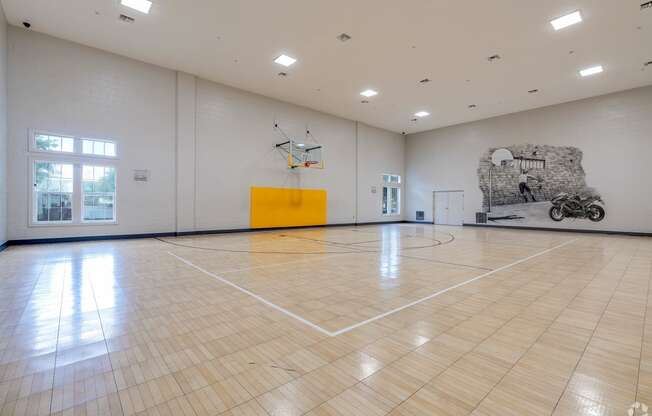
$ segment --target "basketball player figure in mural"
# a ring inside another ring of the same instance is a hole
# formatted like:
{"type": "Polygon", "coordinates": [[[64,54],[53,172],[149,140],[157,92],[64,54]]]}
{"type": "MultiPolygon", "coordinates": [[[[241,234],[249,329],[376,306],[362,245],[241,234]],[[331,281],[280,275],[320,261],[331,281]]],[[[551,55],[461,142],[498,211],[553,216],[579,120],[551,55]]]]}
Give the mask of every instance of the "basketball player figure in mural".
{"type": "Polygon", "coordinates": [[[528,184],[528,179],[538,180],[536,178],[528,174],[528,170],[521,170],[521,174],[519,176],[519,191],[521,195],[524,199],[527,204],[529,202],[526,193],[530,195],[532,202],[537,202],[528,184]]]}

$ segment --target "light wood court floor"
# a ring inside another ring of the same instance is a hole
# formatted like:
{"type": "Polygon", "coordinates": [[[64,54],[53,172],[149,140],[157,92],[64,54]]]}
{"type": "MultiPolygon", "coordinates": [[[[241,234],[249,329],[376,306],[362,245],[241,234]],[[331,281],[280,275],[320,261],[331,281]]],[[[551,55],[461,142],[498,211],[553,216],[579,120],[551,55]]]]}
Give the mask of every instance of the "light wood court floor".
{"type": "Polygon", "coordinates": [[[327,415],[463,415],[486,416],[561,415],[624,415],[635,400],[652,405],[652,320],[647,319],[652,261],[652,238],[396,224],[383,226],[341,227],[191,237],[11,247],[0,254],[0,415],[232,415],[236,416],[327,415]]]}

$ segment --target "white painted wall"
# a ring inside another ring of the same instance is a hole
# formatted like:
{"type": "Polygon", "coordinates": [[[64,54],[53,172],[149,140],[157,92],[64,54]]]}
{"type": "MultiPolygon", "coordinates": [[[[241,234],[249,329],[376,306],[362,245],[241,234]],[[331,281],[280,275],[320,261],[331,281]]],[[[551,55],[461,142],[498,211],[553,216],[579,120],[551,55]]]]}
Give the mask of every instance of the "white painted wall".
{"type": "Polygon", "coordinates": [[[0,5],[0,246],[7,241],[7,144],[7,25],[2,5],[0,5]]]}
{"type": "Polygon", "coordinates": [[[196,190],[195,185],[196,164],[195,166],[196,150],[196,77],[183,73],[177,73],[177,96],[176,157],[176,230],[182,232],[192,231],[196,230],[195,209],[196,190]]]}
{"type": "Polygon", "coordinates": [[[9,164],[9,239],[17,239],[93,235],[162,232],[174,230],[175,194],[175,72],[12,26],[9,30],[9,164]],[[29,128],[101,138],[110,138],[118,141],[119,159],[117,163],[118,225],[41,226],[28,227],[29,212],[28,133],[29,128]],[[146,183],[133,182],[133,169],[150,169],[150,180],[146,183]]]}
{"type": "MultiPolygon", "coordinates": [[[[366,125],[358,122],[358,146],[357,150],[358,158],[358,212],[361,222],[376,222],[392,220],[402,220],[403,216],[405,198],[401,196],[401,215],[393,216],[384,216],[381,209],[382,201],[383,174],[400,174],[403,182],[405,181],[405,168],[404,164],[405,148],[405,137],[391,132],[366,125]],[[372,193],[372,187],[376,187],[376,193],[372,193]]],[[[403,183],[401,192],[404,196],[405,187],[403,183]]]]}
{"type": "Polygon", "coordinates": [[[407,201],[406,220],[415,220],[415,210],[424,210],[428,221],[432,221],[432,190],[460,189],[465,191],[465,223],[475,223],[475,214],[482,204],[482,195],[478,186],[477,170],[479,158],[489,148],[524,143],[579,147],[584,153],[583,165],[588,185],[597,189],[605,200],[607,216],[603,222],[576,221],[550,222],[549,227],[572,228],[637,232],[652,232],[652,193],[650,186],[652,147],[652,86],[637,89],[440,129],[407,136],[406,144],[407,176],[407,201]]]}
{"type": "MultiPolygon", "coordinates": [[[[381,216],[381,202],[379,198],[369,199],[367,193],[371,183],[380,184],[383,172],[387,170],[403,174],[404,138],[400,135],[360,124],[356,131],[357,123],[207,81],[198,79],[194,85],[196,93],[195,191],[195,230],[249,228],[249,194],[251,186],[294,187],[328,190],[328,224],[401,220],[402,216],[386,217],[381,216]],[[274,123],[287,135],[299,141],[306,141],[306,129],[324,148],[325,169],[287,169],[285,157],[274,145],[285,140],[282,134],[274,131],[274,123]],[[356,189],[358,189],[358,212],[356,216],[356,189]],[[359,148],[364,150],[356,152],[356,133],[359,148]]],[[[178,224],[191,224],[191,219],[179,216],[178,224]]],[[[178,97],[188,94],[180,90],[178,97]]]]}
{"type": "Polygon", "coordinates": [[[326,189],[328,193],[328,224],[402,220],[401,216],[384,218],[381,213],[380,193],[370,199],[369,191],[371,184],[381,185],[382,173],[404,173],[404,136],[368,127],[354,122],[222,85],[19,28],[9,27],[9,81],[9,170],[10,174],[9,239],[14,239],[249,228],[249,194],[251,186],[296,187],[326,189]],[[116,163],[118,179],[118,225],[29,226],[28,132],[30,128],[118,140],[120,159],[116,163]],[[288,170],[284,158],[272,145],[283,140],[273,129],[275,121],[289,135],[303,141],[307,127],[325,149],[326,170],[288,170]],[[133,169],[150,169],[150,181],[145,184],[132,181],[133,169]],[[356,188],[363,192],[357,202],[356,188]]]}
{"type": "Polygon", "coordinates": [[[328,196],[328,224],[355,223],[355,123],[350,121],[252,94],[204,80],[197,80],[197,124],[196,161],[197,175],[196,223],[199,230],[249,227],[249,194],[251,186],[288,187],[298,187],[310,189],[326,189],[328,196]],[[304,142],[307,127],[324,148],[327,170],[299,169],[289,170],[286,165],[286,156],[274,148],[274,144],[285,140],[282,136],[275,134],[273,129],[275,121],[287,135],[304,142]]]}

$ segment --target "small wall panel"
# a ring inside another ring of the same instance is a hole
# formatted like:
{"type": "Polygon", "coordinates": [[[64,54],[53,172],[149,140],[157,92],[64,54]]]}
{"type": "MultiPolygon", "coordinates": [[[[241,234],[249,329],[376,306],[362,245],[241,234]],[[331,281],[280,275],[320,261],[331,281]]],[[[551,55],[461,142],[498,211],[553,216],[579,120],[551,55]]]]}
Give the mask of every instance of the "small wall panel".
{"type": "Polygon", "coordinates": [[[325,225],[327,220],[327,192],[323,190],[288,188],[252,187],[250,197],[250,228],[292,227],[296,226],[325,225]]]}

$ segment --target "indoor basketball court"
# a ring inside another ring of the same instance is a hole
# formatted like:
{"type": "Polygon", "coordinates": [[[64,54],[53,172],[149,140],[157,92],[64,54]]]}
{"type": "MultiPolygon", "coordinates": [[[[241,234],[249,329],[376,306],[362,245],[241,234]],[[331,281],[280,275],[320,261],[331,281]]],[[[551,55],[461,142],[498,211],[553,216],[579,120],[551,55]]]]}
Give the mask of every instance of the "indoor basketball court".
{"type": "Polygon", "coordinates": [[[652,405],[652,330],[649,307],[652,272],[652,192],[648,191],[652,102],[652,4],[642,1],[508,1],[471,4],[449,1],[256,1],[219,2],[164,0],[0,0],[0,416],[41,415],[72,416],[647,416],[652,405]]]}

